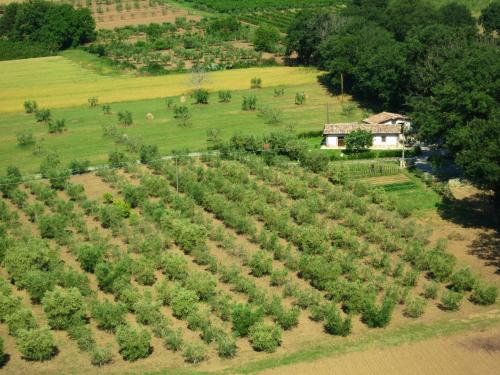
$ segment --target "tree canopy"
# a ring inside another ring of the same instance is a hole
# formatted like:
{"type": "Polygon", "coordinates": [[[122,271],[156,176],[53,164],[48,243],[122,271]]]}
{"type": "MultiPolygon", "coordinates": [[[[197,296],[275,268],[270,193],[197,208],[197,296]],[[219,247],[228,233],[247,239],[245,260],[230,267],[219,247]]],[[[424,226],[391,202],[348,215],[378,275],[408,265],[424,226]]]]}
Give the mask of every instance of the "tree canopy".
{"type": "Polygon", "coordinates": [[[296,51],[300,63],[314,64],[331,72],[330,77],[332,84],[339,87],[341,72],[344,78],[344,87],[357,98],[388,110],[408,113],[412,119],[413,129],[421,140],[447,149],[465,176],[478,186],[494,190],[500,197],[500,188],[498,184],[498,154],[495,149],[499,142],[498,123],[500,60],[498,37],[493,32],[498,29],[499,2],[495,1],[483,10],[479,21],[486,32],[482,33],[468,9],[463,5],[452,2],[438,8],[423,0],[355,0],[336,14],[321,11],[309,10],[299,13],[289,32],[286,51],[290,55],[296,51]]]}
{"type": "Polygon", "coordinates": [[[71,5],[65,4],[58,4],[41,0],[32,0],[22,3],[11,3],[6,6],[4,15],[0,20],[0,35],[7,37],[11,41],[34,43],[42,43],[50,47],[54,50],[64,49],[77,46],[95,39],[95,22],[89,9],[74,9],[71,5]]]}

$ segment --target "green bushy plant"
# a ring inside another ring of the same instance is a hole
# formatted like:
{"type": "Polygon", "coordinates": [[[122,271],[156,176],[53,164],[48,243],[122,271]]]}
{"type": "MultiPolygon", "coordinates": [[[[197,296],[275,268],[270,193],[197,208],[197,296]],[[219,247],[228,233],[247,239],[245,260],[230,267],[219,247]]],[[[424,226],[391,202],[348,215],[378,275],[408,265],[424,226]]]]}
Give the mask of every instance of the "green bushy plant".
{"type": "Polygon", "coordinates": [[[37,122],[48,122],[51,118],[51,113],[49,109],[37,109],[35,112],[35,117],[37,122]]]}
{"type": "Polygon", "coordinates": [[[48,360],[55,354],[56,350],[52,333],[47,327],[29,330],[21,330],[16,341],[18,348],[24,358],[28,360],[39,361],[48,360]]]}
{"type": "Polygon", "coordinates": [[[37,324],[35,319],[30,309],[24,308],[20,308],[12,314],[6,318],[6,322],[9,330],[9,334],[13,336],[17,336],[21,330],[29,330],[37,328],[37,324]]]}
{"type": "Polygon", "coordinates": [[[23,284],[30,296],[31,301],[36,304],[39,304],[42,300],[46,292],[54,289],[56,281],[55,277],[52,273],[43,271],[37,269],[33,269],[28,271],[25,275],[23,284]]]}
{"type": "Polygon", "coordinates": [[[47,318],[49,326],[54,329],[66,329],[76,324],[82,324],[85,317],[84,305],[82,296],[79,290],[75,288],[71,288],[66,290],[58,287],[55,290],[46,292],[42,300],[43,308],[47,318]]]}
{"type": "Polygon", "coordinates": [[[242,106],[242,110],[245,111],[255,111],[257,108],[257,98],[255,95],[251,95],[249,96],[243,96],[242,106]]]}
{"type": "Polygon", "coordinates": [[[37,111],[38,107],[37,102],[34,100],[26,100],[24,103],[24,105],[25,113],[29,114],[34,113],[37,111]]]}
{"type": "Polygon", "coordinates": [[[248,335],[250,327],[262,319],[263,313],[262,308],[254,308],[247,304],[235,304],[233,307],[231,317],[232,315],[233,330],[235,334],[241,337],[244,337],[248,335]]]}
{"type": "Polygon", "coordinates": [[[458,292],[469,291],[473,289],[477,282],[476,279],[472,273],[469,268],[462,268],[451,275],[450,279],[451,283],[451,290],[458,292]]]}
{"type": "Polygon", "coordinates": [[[180,328],[175,330],[173,329],[168,330],[165,334],[164,339],[165,346],[170,350],[175,351],[177,351],[181,349],[183,345],[183,336],[182,331],[180,328]]]}
{"type": "Polygon", "coordinates": [[[76,255],[79,262],[83,270],[93,273],[97,264],[101,262],[104,258],[105,251],[104,247],[94,244],[86,243],[79,246],[76,251],[76,255]]]}
{"type": "Polygon", "coordinates": [[[258,77],[255,77],[251,79],[251,89],[263,88],[262,87],[262,79],[258,77]]]}
{"type": "Polygon", "coordinates": [[[254,276],[259,277],[270,274],[272,271],[272,258],[263,251],[257,251],[251,258],[249,263],[249,267],[250,267],[254,276]]]}
{"type": "Polygon", "coordinates": [[[270,353],[274,352],[278,347],[281,343],[281,336],[282,336],[280,328],[274,325],[270,325],[262,322],[259,322],[252,326],[249,331],[249,339],[253,349],[257,351],[264,351],[270,353]]]}
{"type": "Polygon", "coordinates": [[[92,307],[91,312],[92,318],[96,320],[98,328],[108,331],[114,332],[121,324],[125,323],[125,316],[127,312],[126,306],[121,303],[114,303],[107,300],[102,301],[104,302],[96,302],[92,307]]]}
{"type": "Polygon", "coordinates": [[[172,280],[184,280],[187,278],[188,272],[187,262],[184,256],[171,252],[167,251],[162,258],[161,263],[163,271],[168,278],[172,280]]]}
{"type": "Polygon", "coordinates": [[[362,320],[368,327],[373,328],[379,328],[384,327],[388,325],[391,319],[393,310],[395,306],[395,301],[393,297],[386,295],[380,306],[377,306],[375,302],[371,300],[367,303],[362,314],[362,320]]]}
{"type": "Polygon", "coordinates": [[[131,126],[133,123],[132,113],[129,111],[121,111],[117,113],[118,119],[118,123],[123,126],[131,126]]]}
{"type": "Polygon", "coordinates": [[[498,294],[498,290],[496,286],[492,285],[487,285],[480,283],[476,283],[476,284],[470,297],[470,299],[473,303],[481,305],[489,305],[494,304],[497,298],[498,294]]]}
{"type": "Polygon", "coordinates": [[[426,305],[426,300],[422,298],[418,297],[413,297],[415,298],[407,298],[403,312],[405,316],[413,318],[417,318],[419,317],[424,313],[426,305]]]}
{"type": "Polygon", "coordinates": [[[99,367],[103,366],[112,362],[113,358],[113,355],[110,347],[109,346],[106,346],[102,347],[94,347],[90,353],[91,361],[92,365],[99,367]]]}
{"type": "Polygon", "coordinates": [[[276,286],[281,286],[285,284],[288,279],[288,273],[287,269],[284,268],[280,270],[273,270],[271,273],[270,277],[271,285],[276,286]]]}
{"type": "Polygon", "coordinates": [[[222,90],[218,92],[219,102],[225,103],[229,103],[231,100],[232,96],[230,91],[226,90],[222,90]]]}
{"type": "Polygon", "coordinates": [[[226,334],[219,334],[216,339],[216,349],[219,357],[224,358],[232,358],[236,355],[237,349],[236,341],[233,337],[226,334]]]}
{"type": "Polygon", "coordinates": [[[295,96],[295,104],[297,105],[301,105],[305,104],[306,98],[306,96],[304,92],[297,92],[295,96]]]}
{"type": "Polygon", "coordinates": [[[92,337],[92,332],[89,326],[84,324],[77,324],[68,328],[67,332],[70,338],[76,341],[78,347],[81,351],[88,352],[95,348],[95,340],[93,336],[92,337]]]}
{"type": "Polygon", "coordinates": [[[191,290],[195,291],[201,301],[206,301],[215,294],[216,290],[217,283],[215,277],[208,273],[202,272],[192,272],[186,279],[186,287],[191,290]]]}
{"type": "Polygon", "coordinates": [[[185,346],[185,348],[183,352],[183,356],[186,362],[194,364],[197,364],[201,362],[206,359],[206,348],[204,345],[196,343],[190,343],[185,346]]]}
{"type": "Polygon", "coordinates": [[[129,325],[120,325],[116,331],[116,336],[120,350],[120,353],[125,360],[132,361],[148,357],[151,352],[151,336],[146,330],[133,328],[129,325]]]}
{"type": "Polygon", "coordinates": [[[439,285],[434,281],[432,281],[424,286],[423,296],[428,299],[434,299],[436,298],[438,293],[438,289],[439,285]]]}
{"type": "Polygon", "coordinates": [[[459,310],[461,303],[463,299],[463,293],[459,292],[455,292],[450,290],[446,290],[448,291],[443,292],[441,299],[440,307],[444,310],[449,311],[455,311],[459,310]]]}
{"type": "Polygon", "coordinates": [[[323,312],[324,317],[325,321],[324,325],[325,331],[333,335],[348,336],[352,328],[351,319],[349,316],[344,319],[341,318],[340,312],[336,306],[332,303],[325,306],[323,312]]]}

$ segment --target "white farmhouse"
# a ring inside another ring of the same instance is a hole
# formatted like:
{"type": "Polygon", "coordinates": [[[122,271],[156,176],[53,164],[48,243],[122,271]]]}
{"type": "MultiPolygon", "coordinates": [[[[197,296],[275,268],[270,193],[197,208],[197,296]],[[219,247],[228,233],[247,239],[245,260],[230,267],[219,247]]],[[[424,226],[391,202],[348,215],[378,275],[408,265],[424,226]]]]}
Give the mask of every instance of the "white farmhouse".
{"type": "Polygon", "coordinates": [[[325,138],[325,142],[322,148],[331,149],[343,149],[346,147],[345,142],[345,137],[352,132],[356,130],[364,130],[373,134],[373,143],[371,147],[373,149],[402,149],[402,125],[398,124],[384,124],[362,123],[353,122],[355,123],[346,123],[326,124],[324,128],[323,134],[325,138]]]}

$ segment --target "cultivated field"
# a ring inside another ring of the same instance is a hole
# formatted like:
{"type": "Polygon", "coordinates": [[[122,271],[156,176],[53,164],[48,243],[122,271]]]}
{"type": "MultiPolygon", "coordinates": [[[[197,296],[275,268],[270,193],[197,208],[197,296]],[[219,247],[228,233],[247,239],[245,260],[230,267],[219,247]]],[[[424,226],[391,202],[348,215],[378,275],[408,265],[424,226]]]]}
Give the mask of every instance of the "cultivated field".
{"type": "Polygon", "coordinates": [[[55,178],[51,188],[47,181],[33,181],[11,187],[0,205],[5,250],[1,273],[3,280],[14,280],[13,285],[3,283],[2,290],[5,306],[15,306],[3,313],[6,320],[19,309],[32,312],[31,326],[51,325],[58,354],[43,363],[22,360],[11,325],[1,326],[9,359],[4,368],[7,372],[50,373],[111,373],[159,371],[171,368],[201,371],[255,372],[282,364],[300,362],[347,351],[355,351],[487,327],[498,324],[498,302],[492,306],[480,306],[484,283],[498,285],[495,267],[487,267],[454,244],[468,245],[475,239],[465,229],[459,241],[445,223],[434,222],[432,228],[426,225],[428,218],[413,218],[387,193],[360,183],[330,184],[327,171],[317,174],[287,163],[268,166],[261,157],[235,151],[228,160],[215,157],[154,162],[149,166],[131,166],[124,170],[109,169],[72,178],[62,191],[55,178]],[[39,302],[44,292],[52,298],[72,298],[78,302],[78,309],[54,311],[48,297],[39,302]],[[91,365],[96,349],[109,348],[112,362],[99,370],[91,365]],[[46,262],[19,263],[24,253],[46,258],[46,262]],[[251,331],[244,322],[264,321],[261,334],[251,331]],[[44,286],[33,284],[37,276],[52,281],[44,286]],[[7,302],[10,294],[21,297],[20,304],[7,302]],[[128,338],[145,346],[131,350],[128,338]],[[130,362],[130,352],[141,355],[130,362]],[[188,362],[202,362],[195,368],[188,362]]]}
{"type": "MultiPolygon", "coordinates": [[[[178,96],[190,92],[193,88],[188,75],[182,74],[152,77],[103,76],[84,68],[74,61],[60,56],[22,60],[22,65],[17,61],[0,61],[0,80],[2,84],[2,91],[0,95],[0,113],[22,111],[23,102],[28,99],[38,100],[41,106],[51,108],[57,108],[86,105],[89,97],[98,96],[100,103],[109,103],[135,100],[178,96]]],[[[264,86],[270,87],[284,85],[300,85],[316,83],[319,73],[316,69],[285,67],[271,67],[269,68],[253,68],[207,73],[207,82],[203,86],[209,90],[243,90],[249,88],[251,78],[258,77],[262,79],[264,86]]]]}
{"type": "Polygon", "coordinates": [[[211,93],[208,104],[194,105],[188,94],[194,89],[189,74],[154,77],[140,77],[108,75],[99,74],[90,68],[85,68],[73,61],[63,57],[24,60],[20,66],[14,62],[2,62],[0,76],[6,84],[0,95],[0,126],[2,146],[0,150],[0,167],[16,164],[25,172],[36,173],[43,156],[50,151],[56,151],[63,160],[88,159],[94,164],[106,163],[108,152],[115,147],[111,137],[103,137],[103,126],[118,125],[118,112],[131,111],[134,125],[118,128],[132,138],[142,142],[156,144],[164,156],[175,149],[202,150],[206,148],[207,130],[216,129],[221,139],[227,139],[236,133],[249,134],[261,134],[284,129],[291,124],[297,132],[321,130],[327,102],[332,120],[342,121],[363,118],[362,110],[356,108],[347,115],[342,115],[338,97],[332,96],[317,81],[320,72],[311,69],[283,67],[265,68],[255,68],[208,73],[204,85],[211,93]],[[66,119],[66,132],[50,134],[45,123],[37,122],[34,116],[23,112],[24,100],[36,100],[40,108],[49,108],[53,120],[66,119]],[[242,96],[257,96],[258,107],[273,108],[282,112],[277,124],[268,124],[259,111],[242,111],[242,96]],[[181,126],[174,116],[174,106],[186,105],[191,112],[190,126],[181,126]],[[36,144],[20,146],[17,139],[20,133],[30,133],[36,138],[36,144]],[[228,103],[219,102],[217,90],[231,90],[233,99],[228,103]],[[256,76],[261,78],[263,88],[250,90],[250,79],[256,76]],[[296,92],[303,92],[308,96],[304,105],[295,105],[296,92]],[[99,106],[89,107],[88,98],[98,96],[99,106]],[[110,114],[104,114],[102,108],[103,104],[111,104],[110,114]],[[275,88],[284,88],[283,96],[275,96],[275,88]],[[155,119],[146,119],[148,112],[153,115],[155,119]],[[169,109],[166,100],[167,96],[172,102],[169,109]],[[184,93],[186,102],[182,104],[181,97],[184,93]],[[27,86],[21,82],[31,82],[27,86]]]}

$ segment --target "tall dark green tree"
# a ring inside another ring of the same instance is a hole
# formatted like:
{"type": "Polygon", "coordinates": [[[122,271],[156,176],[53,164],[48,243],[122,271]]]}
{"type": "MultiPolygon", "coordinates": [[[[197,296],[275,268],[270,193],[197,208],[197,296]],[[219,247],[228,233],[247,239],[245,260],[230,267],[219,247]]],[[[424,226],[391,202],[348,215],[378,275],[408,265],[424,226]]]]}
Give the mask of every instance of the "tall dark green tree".
{"type": "Polygon", "coordinates": [[[495,0],[482,10],[479,20],[480,23],[483,27],[485,31],[489,33],[496,32],[500,32],[500,1],[495,0]]]}

